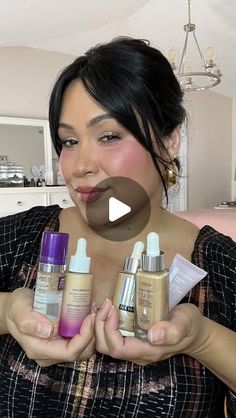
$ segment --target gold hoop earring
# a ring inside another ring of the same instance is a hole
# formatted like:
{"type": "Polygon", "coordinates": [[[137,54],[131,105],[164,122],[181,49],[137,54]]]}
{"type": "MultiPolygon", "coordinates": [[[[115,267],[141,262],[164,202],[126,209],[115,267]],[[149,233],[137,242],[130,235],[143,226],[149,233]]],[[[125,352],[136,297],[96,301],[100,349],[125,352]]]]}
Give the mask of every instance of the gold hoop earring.
{"type": "Polygon", "coordinates": [[[179,170],[175,162],[173,160],[169,166],[166,166],[164,173],[164,179],[166,187],[167,188],[174,186],[178,182],[179,174],[179,170]]]}

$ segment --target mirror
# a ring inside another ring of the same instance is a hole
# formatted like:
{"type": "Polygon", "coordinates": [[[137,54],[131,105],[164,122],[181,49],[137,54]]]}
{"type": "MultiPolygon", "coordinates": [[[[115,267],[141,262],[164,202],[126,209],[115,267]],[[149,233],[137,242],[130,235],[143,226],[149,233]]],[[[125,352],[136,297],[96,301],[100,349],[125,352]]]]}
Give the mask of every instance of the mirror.
{"type": "Polygon", "coordinates": [[[37,170],[42,173],[41,177],[45,179],[47,185],[53,184],[52,165],[52,148],[48,124],[46,120],[31,119],[4,117],[0,117],[0,155],[6,155],[9,161],[13,161],[18,165],[22,165],[24,169],[24,174],[29,180],[33,177],[37,177],[37,170]]]}

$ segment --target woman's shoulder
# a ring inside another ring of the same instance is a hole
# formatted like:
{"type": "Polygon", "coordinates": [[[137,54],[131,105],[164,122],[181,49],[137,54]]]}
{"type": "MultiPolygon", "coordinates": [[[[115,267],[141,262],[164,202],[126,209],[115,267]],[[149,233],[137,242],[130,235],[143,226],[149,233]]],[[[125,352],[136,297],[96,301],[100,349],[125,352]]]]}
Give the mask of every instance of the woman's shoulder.
{"type": "Polygon", "coordinates": [[[234,255],[236,252],[236,242],[230,237],[218,231],[212,227],[208,225],[206,225],[200,229],[196,241],[196,247],[200,247],[205,248],[203,247],[212,248],[216,253],[221,252],[232,252],[234,255]]]}
{"type": "Polygon", "coordinates": [[[61,209],[58,205],[43,207],[45,206],[37,206],[30,209],[26,211],[20,212],[16,214],[10,215],[0,218],[0,230],[1,244],[4,245],[8,242],[14,243],[16,241],[29,239],[31,236],[33,240],[47,225],[49,225],[49,229],[58,229],[59,221],[59,216],[61,209]],[[50,224],[52,227],[50,228],[50,224]]]}
{"type": "Polygon", "coordinates": [[[195,244],[193,254],[193,259],[198,261],[198,264],[205,264],[209,265],[214,266],[215,269],[222,267],[228,269],[236,276],[236,242],[232,240],[232,238],[221,233],[216,230],[212,227],[207,225],[200,229],[195,244]]]}
{"type": "Polygon", "coordinates": [[[236,242],[230,237],[218,231],[214,228],[208,225],[206,225],[200,228],[191,222],[176,215],[172,215],[172,219],[174,227],[175,232],[178,239],[182,239],[184,245],[193,246],[193,252],[198,253],[198,252],[207,253],[216,256],[221,253],[230,255],[236,260],[236,242]]]}
{"type": "Polygon", "coordinates": [[[4,217],[0,219],[0,272],[2,289],[10,289],[8,288],[10,278],[14,276],[15,272],[19,270],[23,265],[34,265],[37,260],[42,234],[45,228],[52,230],[58,230],[59,226],[59,214],[61,210],[59,206],[40,207],[34,207],[26,211],[4,217]]]}
{"type": "Polygon", "coordinates": [[[0,218],[0,225],[5,227],[7,225],[15,225],[19,224],[24,225],[24,224],[32,227],[32,224],[38,224],[53,215],[59,215],[61,208],[57,205],[54,205],[50,206],[36,206],[29,209],[28,210],[13,214],[0,218]]]}
{"type": "Polygon", "coordinates": [[[175,242],[176,252],[180,252],[184,257],[190,260],[195,264],[207,271],[212,268],[215,271],[224,268],[226,269],[228,275],[236,277],[236,242],[232,240],[232,238],[221,233],[210,226],[206,225],[200,229],[189,221],[172,215],[173,235],[173,242],[175,242]]]}
{"type": "Polygon", "coordinates": [[[52,205],[50,206],[37,206],[32,208],[25,212],[23,217],[22,220],[22,226],[24,226],[28,229],[36,229],[36,228],[46,224],[49,222],[54,222],[58,221],[59,217],[59,215],[62,209],[57,205],[52,205]]]}

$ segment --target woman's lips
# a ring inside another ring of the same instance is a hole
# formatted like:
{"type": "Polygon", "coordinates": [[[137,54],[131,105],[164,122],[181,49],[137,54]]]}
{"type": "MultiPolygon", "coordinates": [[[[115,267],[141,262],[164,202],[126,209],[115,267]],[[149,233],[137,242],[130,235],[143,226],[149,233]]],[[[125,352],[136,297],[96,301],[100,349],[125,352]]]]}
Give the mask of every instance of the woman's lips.
{"type": "Polygon", "coordinates": [[[76,192],[78,192],[80,200],[84,203],[88,203],[93,202],[99,199],[107,189],[108,188],[90,187],[78,187],[76,190],[76,192]]]}

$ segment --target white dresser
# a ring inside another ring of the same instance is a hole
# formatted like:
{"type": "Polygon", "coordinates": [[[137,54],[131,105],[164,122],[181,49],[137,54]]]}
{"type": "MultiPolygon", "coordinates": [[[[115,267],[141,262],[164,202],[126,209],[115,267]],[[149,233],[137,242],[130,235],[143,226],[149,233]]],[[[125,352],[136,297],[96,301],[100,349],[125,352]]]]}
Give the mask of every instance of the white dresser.
{"type": "Polygon", "coordinates": [[[57,204],[63,208],[69,207],[74,205],[71,199],[65,186],[52,186],[48,187],[32,187],[0,188],[0,217],[19,212],[27,210],[34,206],[45,206],[57,204]]]}

